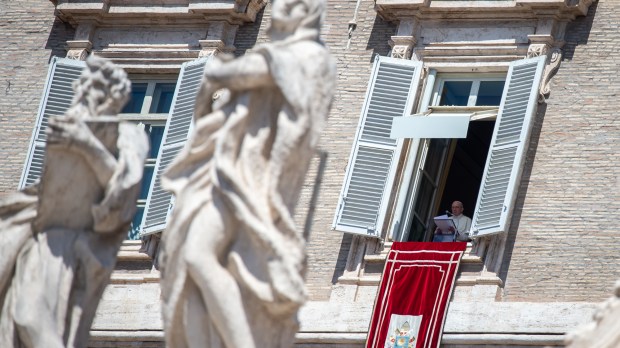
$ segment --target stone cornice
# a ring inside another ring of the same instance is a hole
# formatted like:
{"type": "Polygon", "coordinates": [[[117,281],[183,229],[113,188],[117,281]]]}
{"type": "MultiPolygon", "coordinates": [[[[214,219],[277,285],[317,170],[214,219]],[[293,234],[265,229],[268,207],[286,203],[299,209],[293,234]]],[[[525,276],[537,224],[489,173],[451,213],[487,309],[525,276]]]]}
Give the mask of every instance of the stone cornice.
{"type": "Polygon", "coordinates": [[[375,0],[375,9],[382,18],[393,21],[414,17],[420,20],[446,20],[453,19],[464,20],[468,19],[477,20],[487,20],[491,21],[521,19],[528,20],[552,17],[557,20],[571,20],[578,16],[585,15],[593,0],[517,0],[495,1],[446,1],[424,0],[375,0]]]}
{"type": "Polygon", "coordinates": [[[222,0],[217,2],[205,0],[195,0],[177,1],[169,5],[155,5],[150,1],[146,0],[140,1],[134,1],[129,4],[119,0],[99,0],[86,3],[67,0],[49,0],[56,5],[55,13],[57,17],[75,26],[86,20],[98,22],[116,26],[133,25],[205,25],[212,21],[224,21],[234,25],[241,25],[255,20],[257,12],[265,6],[266,0],[222,0]]]}

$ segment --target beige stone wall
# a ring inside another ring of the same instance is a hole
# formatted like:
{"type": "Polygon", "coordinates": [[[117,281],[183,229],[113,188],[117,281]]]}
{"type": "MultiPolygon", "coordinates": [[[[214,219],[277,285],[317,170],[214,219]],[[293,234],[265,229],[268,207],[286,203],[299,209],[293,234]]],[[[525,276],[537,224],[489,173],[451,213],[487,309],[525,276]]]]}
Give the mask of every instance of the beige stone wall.
{"type": "Polygon", "coordinates": [[[568,26],[566,37],[565,56],[559,71],[552,82],[551,95],[544,115],[540,115],[534,130],[526,167],[508,240],[502,275],[505,280],[504,299],[508,301],[601,301],[610,295],[615,280],[620,278],[620,248],[618,244],[620,237],[616,227],[617,215],[620,210],[620,111],[620,80],[618,76],[620,56],[620,33],[617,26],[620,21],[620,2],[608,0],[592,4],[588,17],[581,17],[568,26]]]}
{"type": "Polygon", "coordinates": [[[64,41],[73,36],[73,28],[59,21],[55,21],[53,4],[49,1],[26,0],[24,1],[0,1],[0,193],[12,191],[17,188],[25,162],[48,69],[48,63],[53,55],[65,57],[64,41]]]}

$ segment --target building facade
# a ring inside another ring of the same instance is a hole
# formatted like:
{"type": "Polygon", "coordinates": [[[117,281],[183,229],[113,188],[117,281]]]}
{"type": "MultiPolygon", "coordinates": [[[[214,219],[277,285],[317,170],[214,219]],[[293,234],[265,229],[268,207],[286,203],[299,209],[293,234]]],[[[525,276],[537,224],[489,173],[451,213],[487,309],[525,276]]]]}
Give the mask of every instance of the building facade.
{"type": "MultiPolygon", "coordinates": [[[[472,241],[461,264],[442,337],[444,347],[562,346],[565,333],[589,321],[596,304],[607,298],[620,274],[613,214],[619,210],[620,174],[620,127],[617,72],[620,3],[610,0],[528,0],[464,1],[434,0],[328,0],[322,35],[338,64],[338,87],[329,121],[298,206],[297,226],[310,229],[307,283],[311,299],[300,313],[301,329],[297,337],[299,347],[360,347],[364,344],[386,254],[393,241],[429,241],[433,230],[432,217],[449,208],[451,200],[463,200],[466,215],[473,217],[472,241]]],[[[121,117],[144,126],[153,144],[138,212],[92,330],[92,347],[163,346],[156,258],[159,237],[175,200],[158,188],[158,175],[183,145],[190,128],[193,95],[199,83],[200,70],[213,54],[241,54],[266,38],[271,4],[261,0],[196,1],[192,0],[148,1],[107,0],[93,1],[25,1],[0,1],[0,54],[0,192],[9,192],[36,180],[47,117],[54,117],[70,99],[69,84],[89,54],[106,57],[125,68],[133,82],[133,98],[121,117]]]]}

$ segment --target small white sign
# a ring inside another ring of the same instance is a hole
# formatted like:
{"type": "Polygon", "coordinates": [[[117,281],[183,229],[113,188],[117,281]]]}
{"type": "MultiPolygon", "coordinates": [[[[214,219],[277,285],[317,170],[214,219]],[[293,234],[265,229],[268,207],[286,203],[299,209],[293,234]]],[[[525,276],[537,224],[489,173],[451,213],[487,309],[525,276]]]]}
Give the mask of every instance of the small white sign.
{"type": "Polygon", "coordinates": [[[418,116],[394,117],[390,137],[395,139],[398,138],[417,138],[419,139],[442,138],[450,139],[455,138],[466,138],[470,119],[469,115],[461,115],[457,116],[451,115],[431,116],[418,116]]]}

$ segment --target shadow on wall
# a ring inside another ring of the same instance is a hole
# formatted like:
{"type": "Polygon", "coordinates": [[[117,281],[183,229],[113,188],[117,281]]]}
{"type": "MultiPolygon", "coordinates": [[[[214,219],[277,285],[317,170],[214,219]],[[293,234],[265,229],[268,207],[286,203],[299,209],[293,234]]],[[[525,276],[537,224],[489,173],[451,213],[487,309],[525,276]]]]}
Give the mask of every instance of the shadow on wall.
{"type": "Polygon", "coordinates": [[[531,132],[528,149],[526,155],[526,164],[522,173],[520,185],[518,189],[518,194],[515,203],[513,214],[506,241],[502,265],[499,273],[499,277],[505,285],[510,266],[517,234],[520,223],[525,200],[530,182],[531,174],[536,155],[541,133],[542,126],[547,109],[547,103],[538,104],[537,112],[531,132]]]}
{"type": "MultiPolygon", "coordinates": [[[[535,160],[542,127],[547,108],[547,103],[539,104],[535,121],[533,125],[528,150],[526,156],[526,163],[522,174],[520,186],[518,190],[519,193],[516,199],[511,225],[508,233],[501,267],[499,276],[506,285],[514,248],[519,227],[533,167],[535,160]]],[[[563,61],[569,61],[573,59],[574,52],[577,46],[587,44],[593,23],[598,4],[596,0],[590,7],[587,16],[577,18],[567,26],[565,37],[566,44],[563,48],[563,61]]],[[[554,89],[552,87],[550,97],[553,98],[554,89]]],[[[560,65],[560,71],[564,68],[560,65]]]]}
{"type": "MultiPolygon", "coordinates": [[[[236,34],[234,44],[236,48],[234,55],[237,57],[244,55],[248,49],[254,48],[258,40],[259,34],[265,36],[263,39],[261,36],[261,41],[267,41],[266,33],[260,31],[263,21],[266,8],[271,6],[270,4],[266,4],[257,14],[254,22],[240,26],[236,34]]],[[[267,25],[271,18],[265,18],[267,25]]],[[[264,30],[266,31],[267,27],[265,25],[264,30]]]]}
{"type": "Polygon", "coordinates": [[[565,35],[565,45],[562,49],[563,53],[563,60],[572,60],[575,49],[578,45],[583,45],[587,44],[598,5],[598,0],[596,0],[589,8],[587,16],[577,18],[568,24],[565,35]]]}
{"type": "MultiPolygon", "coordinates": [[[[338,278],[342,276],[345,270],[348,256],[352,241],[353,235],[349,233],[342,233],[342,240],[340,244],[340,249],[338,254],[337,261],[332,278],[332,284],[336,284],[338,282],[338,278]]],[[[332,231],[336,233],[341,233],[339,232],[332,231]]]]}
{"type": "Polygon", "coordinates": [[[66,41],[74,38],[75,33],[75,29],[68,23],[64,22],[57,18],[55,19],[46,43],[45,48],[46,49],[50,50],[50,56],[48,60],[48,65],[51,61],[52,57],[56,56],[59,57],[66,57],[67,52],[66,47],[66,41]]]}
{"type": "Polygon", "coordinates": [[[382,19],[377,15],[376,15],[368,41],[366,48],[368,50],[373,50],[372,54],[370,58],[370,62],[371,64],[374,60],[375,55],[388,56],[392,47],[388,46],[392,35],[395,35],[396,31],[396,25],[386,21],[382,19]]]}

